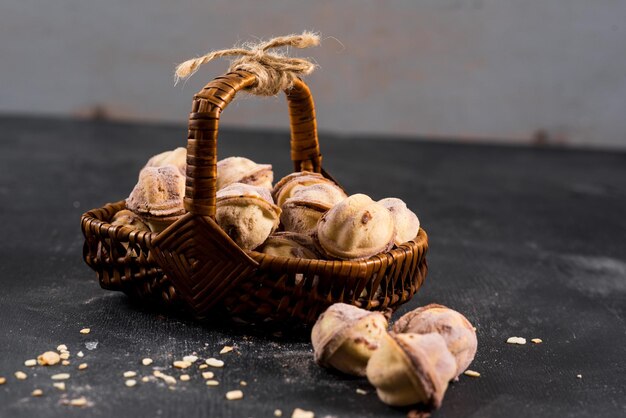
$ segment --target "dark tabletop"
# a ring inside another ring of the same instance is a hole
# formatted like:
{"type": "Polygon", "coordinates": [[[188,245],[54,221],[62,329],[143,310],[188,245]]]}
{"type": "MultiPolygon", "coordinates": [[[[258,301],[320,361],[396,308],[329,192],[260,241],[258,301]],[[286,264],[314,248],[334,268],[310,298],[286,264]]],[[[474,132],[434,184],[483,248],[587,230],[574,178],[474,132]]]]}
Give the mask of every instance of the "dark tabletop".
{"type": "MultiPolygon", "coordinates": [[[[186,126],[141,125],[42,119],[0,118],[0,315],[0,373],[8,382],[0,387],[0,417],[92,416],[97,417],[271,417],[277,408],[288,418],[296,407],[314,411],[317,417],[403,417],[407,412],[382,405],[366,380],[340,376],[315,366],[307,337],[264,336],[253,329],[235,329],[199,324],[182,317],[164,316],[131,303],[125,295],[100,289],[94,272],[81,261],[83,240],[79,225],[81,213],[127,196],[148,156],[185,144],[186,126]],[[216,370],[217,388],[205,387],[195,365],[189,382],[178,382],[173,390],[154,381],[127,388],[121,373],[130,369],[144,376],[153,371],[139,363],[146,356],[175,376],[182,373],[171,369],[171,362],[195,351],[201,357],[224,358],[226,367],[216,370]],[[25,368],[24,361],[65,343],[71,352],[70,366],[25,368]],[[65,393],[52,387],[51,375],[65,370],[71,374],[65,393]],[[62,401],[84,396],[90,404],[84,408],[65,406],[62,401]],[[245,396],[241,401],[226,401],[225,392],[241,388],[245,396]],[[233,353],[218,355],[224,345],[237,346],[233,353]],[[13,376],[19,369],[30,375],[22,382],[13,376]],[[39,399],[30,395],[37,387],[45,392],[39,399]],[[75,367],[84,361],[89,367],[82,372],[75,367]],[[78,333],[84,327],[92,328],[88,335],[78,333]]],[[[626,154],[591,151],[475,145],[321,135],[325,167],[350,192],[363,192],[377,199],[389,196],[403,198],[418,215],[430,238],[429,274],[420,292],[399,313],[434,301],[464,313],[477,328],[479,343],[477,356],[470,368],[481,373],[479,378],[462,377],[450,386],[436,417],[551,417],[626,416],[626,154]],[[505,344],[510,336],[527,337],[527,345],[505,344]],[[530,344],[530,338],[542,338],[543,344],[530,344]]],[[[219,156],[242,155],[273,164],[277,179],[290,171],[287,133],[230,130],[220,131],[219,156]]]]}

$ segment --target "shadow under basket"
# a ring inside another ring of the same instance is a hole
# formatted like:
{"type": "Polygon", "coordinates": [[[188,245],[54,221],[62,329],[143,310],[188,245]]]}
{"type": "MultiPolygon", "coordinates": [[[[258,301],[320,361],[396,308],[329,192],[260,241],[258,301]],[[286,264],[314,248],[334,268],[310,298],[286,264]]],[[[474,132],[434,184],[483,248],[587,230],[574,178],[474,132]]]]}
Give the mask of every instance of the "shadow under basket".
{"type": "MultiPolygon", "coordinates": [[[[218,117],[238,92],[256,84],[256,76],[246,71],[235,71],[216,78],[194,96],[188,131],[185,208],[188,213],[160,233],[138,231],[126,226],[114,226],[109,223],[115,213],[126,208],[123,200],[82,214],[81,225],[85,238],[83,256],[86,263],[96,271],[101,287],[108,290],[122,291],[134,299],[169,310],[186,311],[198,319],[205,319],[218,312],[249,322],[279,321],[279,323],[311,325],[324,310],[333,303],[342,302],[370,310],[393,310],[413,297],[422,284],[427,273],[426,253],[428,248],[428,237],[422,228],[414,239],[386,252],[361,260],[318,260],[270,256],[259,252],[241,250],[215,222],[218,117]]],[[[309,88],[298,78],[292,88],[285,92],[289,107],[291,134],[291,156],[295,171],[317,172],[334,181],[322,168],[313,100],[309,88]]]]}

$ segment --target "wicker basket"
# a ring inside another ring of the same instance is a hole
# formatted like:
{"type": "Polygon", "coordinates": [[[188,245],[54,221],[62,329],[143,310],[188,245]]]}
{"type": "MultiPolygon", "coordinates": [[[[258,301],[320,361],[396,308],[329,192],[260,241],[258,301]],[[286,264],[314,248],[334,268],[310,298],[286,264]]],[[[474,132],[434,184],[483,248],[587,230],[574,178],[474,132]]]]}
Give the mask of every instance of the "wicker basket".
{"type": "MultiPolygon", "coordinates": [[[[102,288],[121,291],[144,302],[157,302],[160,306],[189,312],[198,319],[206,318],[214,312],[224,312],[247,321],[263,321],[276,320],[286,323],[312,324],[331,303],[343,302],[371,310],[392,310],[411,299],[423,282],[427,272],[426,255],[428,244],[426,232],[421,229],[415,239],[389,251],[364,260],[350,261],[332,261],[277,257],[240,249],[215,223],[217,146],[218,124],[221,113],[233,99],[237,92],[255,84],[257,78],[249,72],[235,71],[216,78],[195,95],[188,125],[186,194],[184,203],[187,214],[159,234],[134,230],[125,226],[114,226],[109,223],[115,213],[125,208],[124,200],[85,213],[80,220],[85,239],[83,255],[86,263],[96,271],[102,288]]],[[[298,79],[287,93],[291,131],[291,157],[296,171],[314,171],[332,179],[322,168],[312,96],[306,84],[298,79]]]]}

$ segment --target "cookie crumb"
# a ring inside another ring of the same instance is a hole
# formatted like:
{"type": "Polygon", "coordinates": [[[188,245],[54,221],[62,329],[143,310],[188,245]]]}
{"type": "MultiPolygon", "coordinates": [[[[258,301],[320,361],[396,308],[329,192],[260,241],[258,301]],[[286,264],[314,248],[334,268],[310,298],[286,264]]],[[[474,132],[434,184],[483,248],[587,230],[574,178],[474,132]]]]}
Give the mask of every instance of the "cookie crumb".
{"type": "Polygon", "coordinates": [[[32,367],[37,365],[37,360],[35,359],[29,359],[24,362],[24,365],[27,367],[32,367]]]}
{"type": "Polygon", "coordinates": [[[36,389],[32,391],[31,395],[34,397],[39,397],[43,395],[43,391],[40,389],[36,389]]]}
{"type": "Polygon", "coordinates": [[[578,374],[575,376],[579,379],[582,379],[582,374],[578,374]]]}
{"type": "Polygon", "coordinates": [[[84,353],[81,351],[80,350],[77,354],[77,357],[81,358],[84,357],[84,353]]]}
{"type": "Polygon", "coordinates": [[[73,399],[68,402],[67,404],[71,406],[82,407],[87,405],[87,400],[85,397],[81,397],[79,398],[73,399]]]}
{"type": "Polygon", "coordinates": [[[532,340],[531,338],[531,342],[536,343],[534,344],[539,344],[543,342],[542,339],[538,338],[533,338],[532,340]]]}
{"type": "Polygon", "coordinates": [[[214,373],[210,371],[206,371],[208,372],[202,372],[202,377],[205,379],[212,379],[214,377],[214,373]]]}
{"type": "Polygon", "coordinates": [[[61,391],[65,391],[66,390],[66,386],[64,382],[54,382],[52,386],[61,391]]]}
{"type": "Polygon", "coordinates": [[[509,337],[506,342],[510,344],[515,344],[522,345],[526,344],[526,339],[522,337],[509,337]]]}
{"type": "Polygon", "coordinates": [[[143,360],[142,358],[142,363],[144,366],[148,366],[152,364],[153,362],[154,361],[150,358],[144,358],[143,360]]]}
{"type": "Polygon", "coordinates": [[[84,328],[79,331],[82,334],[89,334],[91,331],[91,329],[89,328],[84,328]]]}
{"type": "Polygon", "coordinates": [[[88,364],[86,363],[81,363],[78,367],[79,370],[84,370],[88,368],[88,364]]]}
{"type": "Polygon", "coordinates": [[[210,358],[205,361],[205,363],[208,365],[212,367],[220,368],[224,366],[224,362],[221,360],[219,360],[214,358],[210,358]]]}
{"type": "Polygon", "coordinates": [[[145,383],[149,382],[150,380],[150,378],[146,376],[145,376],[141,378],[141,381],[145,383]]]}
{"type": "Polygon", "coordinates": [[[188,355],[183,357],[183,361],[185,361],[191,363],[195,363],[198,359],[199,358],[195,355],[188,355]]]}
{"type": "Polygon", "coordinates": [[[241,382],[240,380],[240,385],[245,387],[246,385],[247,387],[247,382],[242,380],[241,382]]]}
{"type": "Polygon", "coordinates": [[[173,366],[180,369],[185,369],[191,366],[192,363],[188,361],[182,360],[183,361],[178,360],[180,361],[175,361],[173,362],[173,366]]]}
{"type": "Polygon", "coordinates": [[[0,385],[2,385],[6,383],[6,378],[4,377],[0,377],[0,385]]]}
{"type": "Polygon", "coordinates": [[[207,380],[206,383],[207,386],[218,386],[219,384],[220,383],[216,380],[207,380]]]}
{"type": "Polygon", "coordinates": [[[64,344],[60,344],[62,345],[57,346],[57,350],[58,352],[67,351],[68,349],[68,347],[64,344]]]}
{"type": "Polygon", "coordinates": [[[134,371],[126,371],[123,373],[123,377],[126,378],[132,378],[136,376],[138,374],[134,371]]]}
{"type": "Polygon", "coordinates": [[[227,392],[225,396],[227,400],[239,400],[243,398],[243,392],[240,390],[235,390],[227,392]]]}
{"type": "Polygon", "coordinates": [[[70,361],[66,360],[64,360],[60,363],[64,366],[66,366],[70,365],[70,361]]]}
{"type": "Polygon", "coordinates": [[[37,360],[40,365],[47,366],[51,366],[59,363],[61,359],[60,355],[57,353],[53,351],[47,351],[49,352],[45,352],[37,357],[37,360]]]}
{"type": "Polygon", "coordinates": [[[68,360],[70,356],[69,352],[64,352],[60,354],[59,357],[62,360],[68,360]]]}
{"type": "Polygon", "coordinates": [[[476,378],[481,376],[481,374],[479,372],[471,370],[467,369],[469,370],[465,370],[463,374],[470,377],[474,377],[476,378]]]}
{"type": "Polygon", "coordinates": [[[18,371],[14,373],[15,377],[19,380],[23,380],[27,379],[28,375],[25,373],[21,371],[18,371]]]}
{"type": "Polygon", "coordinates": [[[368,392],[360,388],[357,388],[356,391],[357,394],[362,395],[366,395],[367,393],[368,392]]]}
{"type": "Polygon", "coordinates": [[[190,376],[188,374],[184,374],[179,377],[179,379],[182,381],[188,381],[190,380],[190,376]]]}
{"type": "Polygon", "coordinates": [[[202,364],[200,364],[199,367],[200,370],[208,368],[208,365],[204,363],[202,364]]]}
{"type": "Polygon", "coordinates": [[[233,351],[234,348],[231,346],[224,346],[219,353],[220,354],[225,354],[230,352],[233,351]]]}
{"type": "Polygon", "coordinates": [[[159,371],[154,371],[153,374],[156,377],[161,379],[167,384],[171,386],[176,384],[176,379],[172,376],[167,375],[159,371]]]}
{"type": "Polygon", "coordinates": [[[70,378],[70,374],[68,373],[61,373],[53,375],[51,377],[52,380],[66,380],[70,378]]]}
{"type": "Polygon", "coordinates": [[[275,417],[281,417],[282,415],[282,411],[279,409],[275,409],[274,414],[275,417]]]}
{"type": "Polygon", "coordinates": [[[314,412],[305,410],[299,408],[295,408],[292,414],[291,418],[314,418],[314,412]]]}
{"type": "Polygon", "coordinates": [[[137,381],[133,379],[129,379],[125,381],[125,385],[128,387],[132,387],[136,386],[137,382],[137,381]]]}

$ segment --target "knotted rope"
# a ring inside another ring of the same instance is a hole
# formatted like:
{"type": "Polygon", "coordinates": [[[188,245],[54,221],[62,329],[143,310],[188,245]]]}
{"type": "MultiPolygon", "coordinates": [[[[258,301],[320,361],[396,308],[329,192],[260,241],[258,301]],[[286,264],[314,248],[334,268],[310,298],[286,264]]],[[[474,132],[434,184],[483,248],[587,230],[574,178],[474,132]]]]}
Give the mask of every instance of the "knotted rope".
{"type": "Polygon", "coordinates": [[[319,35],[309,32],[304,32],[300,35],[289,35],[274,38],[266,42],[247,45],[247,48],[236,48],[213,51],[205,55],[184,62],[178,65],[175,71],[177,80],[188,78],[196,72],[200,66],[217,58],[228,56],[241,56],[230,63],[229,71],[245,70],[256,75],[258,82],[247,91],[257,95],[273,96],[284,90],[291,88],[295,79],[300,75],[309,75],[317,66],[308,59],[290,57],[280,54],[266,52],[274,48],[287,47],[306,48],[319,45],[320,40],[319,35]]]}

